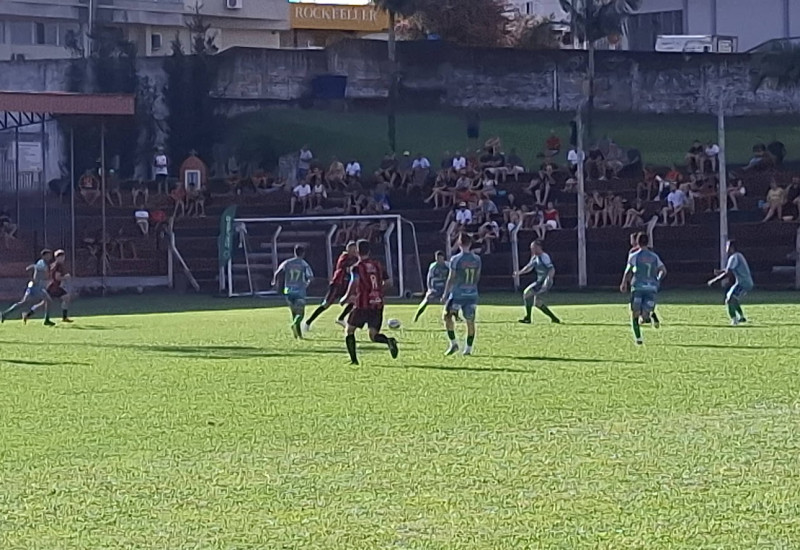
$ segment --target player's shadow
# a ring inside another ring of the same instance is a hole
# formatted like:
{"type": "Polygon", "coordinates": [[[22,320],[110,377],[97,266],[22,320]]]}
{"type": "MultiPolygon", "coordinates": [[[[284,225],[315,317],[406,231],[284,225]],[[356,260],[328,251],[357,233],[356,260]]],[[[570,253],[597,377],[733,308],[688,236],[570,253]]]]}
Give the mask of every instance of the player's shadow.
{"type": "Polygon", "coordinates": [[[777,345],[773,346],[755,345],[716,344],[712,343],[703,343],[699,344],[667,344],[668,346],[675,347],[697,349],[744,350],[769,351],[794,350],[800,350],[800,346],[794,345],[777,345]]]}
{"type": "Polygon", "coordinates": [[[402,370],[408,369],[431,370],[450,372],[471,372],[487,374],[498,373],[502,373],[525,374],[529,375],[534,373],[529,370],[504,367],[499,368],[489,367],[484,368],[476,367],[450,366],[422,365],[381,365],[381,368],[399,369],[402,370]]]}
{"type": "Polygon", "coordinates": [[[614,359],[580,358],[540,356],[516,356],[492,355],[488,358],[495,359],[502,359],[518,361],[546,362],[563,363],[590,364],[644,364],[640,361],[633,361],[614,359]]]}
{"type": "Polygon", "coordinates": [[[89,363],[77,362],[47,361],[12,359],[0,359],[0,364],[5,363],[23,366],[85,366],[89,363]]]}
{"type": "Polygon", "coordinates": [[[332,354],[342,355],[345,351],[341,348],[311,348],[303,350],[284,350],[280,352],[270,351],[266,349],[253,346],[238,346],[220,345],[198,346],[180,346],[162,345],[144,346],[136,345],[129,348],[161,354],[196,359],[219,360],[278,358],[332,354]]]}

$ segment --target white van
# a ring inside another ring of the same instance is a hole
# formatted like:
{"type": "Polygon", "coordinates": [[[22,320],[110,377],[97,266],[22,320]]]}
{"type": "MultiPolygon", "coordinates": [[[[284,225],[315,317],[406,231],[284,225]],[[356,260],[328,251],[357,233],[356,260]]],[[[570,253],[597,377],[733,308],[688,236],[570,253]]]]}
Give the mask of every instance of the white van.
{"type": "Polygon", "coordinates": [[[737,51],[738,47],[738,37],[703,35],[658,35],[656,43],[655,50],[659,52],[688,53],[733,53],[737,51]]]}

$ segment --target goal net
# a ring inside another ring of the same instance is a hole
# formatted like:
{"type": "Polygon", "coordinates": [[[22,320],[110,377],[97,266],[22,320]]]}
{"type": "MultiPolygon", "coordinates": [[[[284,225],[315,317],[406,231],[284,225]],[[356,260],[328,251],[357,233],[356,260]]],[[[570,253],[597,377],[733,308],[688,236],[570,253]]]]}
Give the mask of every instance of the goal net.
{"type": "Polygon", "coordinates": [[[368,239],[372,244],[373,256],[382,261],[392,281],[389,296],[406,297],[424,290],[424,281],[417,242],[416,229],[412,223],[398,215],[371,216],[346,216],[239,218],[234,219],[235,245],[225,270],[225,286],[229,297],[276,295],[279,289],[271,288],[272,277],[279,264],[292,256],[295,245],[303,245],[306,250],[306,259],[314,271],[315,278],[309,289],[309,297],[324,296],[338,257],[349,240],[368,239]]]}

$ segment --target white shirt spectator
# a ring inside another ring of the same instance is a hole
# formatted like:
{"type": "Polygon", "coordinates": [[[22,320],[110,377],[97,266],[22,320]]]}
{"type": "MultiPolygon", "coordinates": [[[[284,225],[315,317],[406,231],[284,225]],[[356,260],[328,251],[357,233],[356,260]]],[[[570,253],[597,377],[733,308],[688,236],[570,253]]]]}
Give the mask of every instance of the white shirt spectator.
{"type": "Polygon", "coordinates": [[[154,171],[156,176],[168,176],[168,160],[166,155],[162,153],[158,153],[154,158],[154,171]]]}
{"type": "Polygon", "coordinates": [[[467,166],[467,160],[463,155],[458,157],[454,157],[452,164],[453,169],[457,171],[464,170],[467,166]]]}
{"type": "Polygon", "coordinates": [[[354,161],[347,164],[346,169],[346,174],[351,177],[359,177],[361,173],[361,166],[358,161],[354,161]]]}
{"type": "Polygon", "coordinates": [[[579,152],[575,149],[571,149],[568,153],[567,158],[568,162],[573,166],[577,166],[580,162],[581,164],[585,159],[585,152],[579,152]]]}
{"type": "Polygon", "coordinates": [[[322,196],[322,197],[327,198],[327,194],[325,186],[321,183],[317,183],[314,187],[314,194],[322,196]]]}
{"type": "Polygon", "coordinates": [[[471,210],[464,208],[460,208],[462,209],[457,210],[455,218],[457,223],[461,225],[467,225],[471,224],[473,219],[471,210]]]}
{"type": "Polygon", "coordinates": [[[720,152],[720,148],[717,144],[713,144],[705,148],[705,152],[706,156],[710,158],[714,158],[718,156],[720,152]]]}
{"type": "Polygon", "coordinates": [[[309,196],[312,192],[311,188],[309,184],[304,182],[305,183],[300,183],[294,187],[293,192],[295,196],[302,199],[309,196]]]}
{"type": "Polygon", "coordinates": [[[667,198],[667,202],[670,207],[675,210],[683,207],[686,203],[687,198],[683,191],[679,189],[677,189],[671,192],[670,192],[667,198]]]}
{"type": "Polygon", "coordinates": [[[431,166],[429,160],[425,157],[413,160],[412,169],[430,169],[431,166]]]}
{"type": "Polygon", "coordinates": [[[301,149],[299,156],[298,167],[299,169],[309,171],[311,163],[314,157],[312,152],[308,149],[301,149]]]}

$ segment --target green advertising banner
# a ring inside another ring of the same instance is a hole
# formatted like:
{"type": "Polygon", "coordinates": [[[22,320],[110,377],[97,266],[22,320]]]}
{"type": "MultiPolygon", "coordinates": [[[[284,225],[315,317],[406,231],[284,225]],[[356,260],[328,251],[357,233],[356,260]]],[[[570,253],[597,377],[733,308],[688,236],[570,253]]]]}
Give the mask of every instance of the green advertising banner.
{"type": "Polygon", "coordinates": [[[230,205],[223,213],[220,220],[220,232],[218,240],[219,263],[220,267],[225,266],[231,258],[234,244],[234,226],[233,226],[237,208],[236,205],[230,205]]]}

